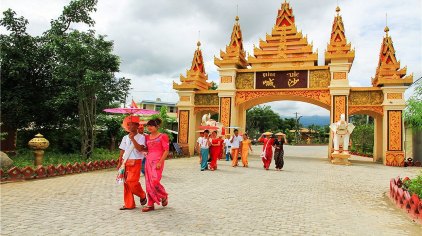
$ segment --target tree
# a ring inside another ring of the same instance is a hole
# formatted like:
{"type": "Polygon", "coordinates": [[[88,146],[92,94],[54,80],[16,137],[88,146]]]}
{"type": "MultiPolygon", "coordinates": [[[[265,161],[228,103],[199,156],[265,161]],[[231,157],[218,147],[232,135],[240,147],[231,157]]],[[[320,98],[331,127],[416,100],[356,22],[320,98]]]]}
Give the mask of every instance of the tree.
{"type": "Polygon", "coordinates": [[[354,124],[356,127],[351,135],[352,144],[353,148],[354,148],[361,153],[369,153],[369,154],[373,153],[374,139],[374,127],[373,118],[367,115],[354,115],[350,117],[350,122],[354,124]]]}
{"type": "Polygon", "coordinates": [[[280,121],[280,116],[273,111],[270,106],[257,106],[247,111],[246,118],[246,128],[247,126],[249,131],[250,130],[254,132],[253,135],[257,135],[257,134],[272,130],[276,130],[280,121]]]}
{"type": "Polygon", "coordinates": [[[212,81],[211,82],[211,87],[210,85],[209,90],[217,90],[218,88],[218,86],[216,82],[212,81]]]}
{"type": "Polygon", "coordinates": [[[364,125],[359,125],[354,129],[352,134],[351,135],[352,143],[355,149],[359,151],[361,152],[359,153],[373,153],[374,137],[373,139],[374,131],[374,127],[373,125],[369,125],[363,124],[364,125]]]}
{"type": "Polygon", "coordinates": [[[161,123],[159,131],[168,135],[170,140],[173,140],[173,135],[172,133],[168,131],[171,127],[170,128],[171,124],[176,122],[176,119],[172,117],[169,117],[167,112],[167,108],[166,106],[162,106],[159,113],[157,114],[152,115],[151,118],[152,119],[160,118],[162,121],[162,125],[161,123]]]}
{"type": "Polygon", "coordinates": [[[269,131],[277,132],[278,131],[283,131],[293,129],[296,125],[295,118],[288,118],[284,119],[280,117],[280,115],[273,111],[270,106],[257,106],[248,110],[246,116],[246,126],[251,137],[256,136],[264,132],[269,131]]]}
{"type": "Polygon", "coordinates": [[[404,113],[405,122],[409,125],[409,127],[415,128],[417,130],[422,130],[422,77],[413,83],[416,85],[414,94],[408,99],[404,113]]]}
{"type": "Polygon", "coordinates": [[[104,129],[109,140],[109,149],[110,151],[114,151],[116,146],[116,142],[120,136],[124,136],[126,134],[123,130],[121,125],[125,116],[121,115],[117,115],[99,114],[98,117],[98,126],[102,129],[104,129]]]}
{"type": "Polygon", "coordinates": [[[78,113],[81,136],[81,154],[88,159],[92,154],[94,147],[95,136],[96,114],[98,110],[103,108],[114,101],[122,101],[128,93],[128,81],[124,78],[118,79],[114,77],[114,73],[119,71],[120,62],[118,56],[113,54],[113,41],[107,41],[103,35],[95,35],[95,31],[91,29],[86,32],[82,32],[77,30],[69,30],[71,23],[77,23],[82,22],[92,27],[95,23],[89,15],[95,8],[97,0],[81,0],[72,2],[64,8],[63,13],[57,20],[52,21],[50,30],[45,34],[48,39],[48,44],[52,51],[53,55],[53,79],[60,82],[63,86],[59,98],[56,100],[57,104],[64,105],[73,108],[72,110],[78,113]]]}
{"type": "Polygon", "coordinates": [[[115,101],[122,101],[127,94],[131,82],[125,78],[116,78],[113,74],[119,70],[119,58],[113,54],[113,43],[101,35],[96,35],[92,27],[86,32],[70,29],[71,24],[78,23],[93,27],[95,23],[89,14],[96,10],[97,0],[73,0],[65,7],[62,14],[55,20],[51,20],[51,28],[40,37],[32,37],[26,33],[27,20],[23,18],[17,18],[12,10],[6,11],[0,25],[6,28],[11,34],[1,36],[0,40],[2,52],[1,56],[2,68],[1,72],[2,98],[2,112],[1,117],[3,125],[2,130],[9,133],[8,137],[14,137],[13,133],[17,128],[36,127],[43,126],[60,127],[64,124],[73,125],[73,120],[79,120],[81,135],[81,151],[83,156],[90,157],[94,146],[95,135],[96,113],[115,101]]]}
{"type": "Polygon", "coordinates": [[[15,151],[16,133],[18,128],[33,126],[48,125],[50,120],[58,121],[57,113],[44,102],[56,93],[49,82],[51,78],[50,67],[48,63],[49,53],[44,46],[44,39],[41,37],[34,37],[25,32],[29,22],[23,17],[17,17],[13,10],[9,9],[3,12],[3,17],[0,21],[0,25],[6,29],[9,33],[0,35],[0,41],[1,85],[2,95],[1,104],[1,112],[2,132],[7,132],[6,140],[2,144],[2,150],[15,151]]]}

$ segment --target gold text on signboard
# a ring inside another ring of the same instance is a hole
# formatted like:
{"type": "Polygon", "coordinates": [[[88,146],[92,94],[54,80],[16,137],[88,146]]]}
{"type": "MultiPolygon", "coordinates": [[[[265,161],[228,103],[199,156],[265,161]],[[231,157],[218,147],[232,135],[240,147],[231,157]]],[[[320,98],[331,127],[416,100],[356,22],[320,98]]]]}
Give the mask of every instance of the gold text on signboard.
{"type": "Polygon", "coordinates": [[[262,84],[268,87],[272,87],[275,88],[274,81],[274,79],[272,78],[267,79],[269,80],[265,80],[261,83],[264,83],[262,84]]]}

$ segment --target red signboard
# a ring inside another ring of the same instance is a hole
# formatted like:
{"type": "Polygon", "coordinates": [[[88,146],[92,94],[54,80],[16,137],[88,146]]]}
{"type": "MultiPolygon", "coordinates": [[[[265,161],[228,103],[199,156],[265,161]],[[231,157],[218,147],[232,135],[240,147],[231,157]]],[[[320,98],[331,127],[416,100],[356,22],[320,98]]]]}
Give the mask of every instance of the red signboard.
{"type": "Polygon", "coordinates": [[[303,88],[307,88],[308,84],[308,70],[299,70],[297,71],[276,71],[260,72],[256,72],[256,78],[255,89],[288,89],[303,88]]]}

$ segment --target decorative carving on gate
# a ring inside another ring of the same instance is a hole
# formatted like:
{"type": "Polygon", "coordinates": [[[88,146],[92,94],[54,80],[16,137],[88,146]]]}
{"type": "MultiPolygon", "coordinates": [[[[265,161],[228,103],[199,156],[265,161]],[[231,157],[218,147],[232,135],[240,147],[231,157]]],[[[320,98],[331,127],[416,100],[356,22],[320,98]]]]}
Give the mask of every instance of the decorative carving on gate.
{"type": "Polygon", "coordinates": [[[180,101],[190,102],[190,97],[188,96],[180,96],[180,101]]]}
{"type": "Polygon", "coordinates": [[[374,112],[382,116],[384,112],[383,111],[383,107],[381,106],[348,106],[348,110],[349,116],[361,112],[369,111],[374,112]]]}
{"type": "Polygon", "coordinates": [[[254,89],[254,73],[238,73],[236,77],[235,83],[236,85],[236,89],[254,89]]]}
{"type": "Polygon", "coordinates": [[[404,156],[404,152],[391,152],[387,151],[386,154],[386,165],[389,166],[396,166],[400,167],[404,166],[404,161],[405,157],[404,156]]]}
{"type": "Polygon", "coordinates": [[[384,99],[383,92],[380,90],[357,91],[352,90],[349,95],[349,106],[356,105],[380,105],[382,104],[384,99]]]}
{"type": "Polygon", "coordinates": [[[230,126],[231,106],[231,97],[223,97],[221,98],[220,109],[220,123],[224,124],[223,125],[223,126],[228,127],[230,126]]]}
{"type": "Polygon", "coordinates": [[[329,70],[316,70],[314,71],[310,71],[309,88],[328,88],[328,87],[330,84],[330,74],[329,70]]]}
{"type": "Polygon", "coordinates": [[[388,143],[387,148],[388,146],[388,151],[402,151],[402,111],[400,110],[393,110],[387,112],[388,116],[388,123],[387,125],[388,129],[387,133],[388,137],[388,143]]]}
{"type": "Polygon", "coordinates": [[[214,93],[210,94],[196,94],[195,97],[195,105],[219,105],[219,100],[218,95],[217,93],[214,93]]]}
{"type": "Polygon", "coordinates": [[[189,121],[189,115],[190,111],[188,110],[180,110],[179,113],[179,135],[178,133],[179,139],[179,143],[187,144],[188,143],[189,121]]]}
{"type": "Polygon", "coordinates": [[[208,112],[215,113],[219,113],[219,107],[218,105],[216,106],[209,106],[201,107],[203,106],[197,107],[194,108],[194,112],[195,114],[201,112],[205,111],[208,112]]]}
{"type": "Polygon", "coordinates": [[[222,77],[221,78],[221,83],[231,83],[232,81],[232,77],[230,76],[224,76],[222,77]]]}
{"type": "Polygon", "coordinates": [[[334,72],[333,75],[333,79],[336,80],[345,80],[346,78],[346,72],[334,72]]]}
{"type": "Polygon", "coordinates": [[[235,101],[236,105],[238,105],[260,97],[271,96],[294,96],[306,98],[316,100],[328,106],[332,105],[331,104],[331,97],[328,89],[326,90],[298,90],[268,91],[236,91],[236,97],[235,101]]]}
{"type": "Polygon", "coordinates": [[[403,99],[402,93],[387,93],[387,99],[403,99]]]}
{"type": "Polygon", "coordinates": [[[341,114],[348,114],[347,111],[346,96],[342,95],[336,95],[334,96],[333,97],[333,107],[334,105],[333,114],[333,123],[339,121],[340,119],[341,114]]]}

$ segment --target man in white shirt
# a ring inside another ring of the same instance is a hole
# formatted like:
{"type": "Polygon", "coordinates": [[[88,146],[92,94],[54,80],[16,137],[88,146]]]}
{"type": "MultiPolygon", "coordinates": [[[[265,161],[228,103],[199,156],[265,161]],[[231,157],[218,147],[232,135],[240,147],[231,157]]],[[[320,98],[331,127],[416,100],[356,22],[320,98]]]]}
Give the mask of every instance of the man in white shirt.
{"type": "Polygon", "coordinates": [[[209,146],[210,148],[211,144],[211,143],[208,130],[205,130],[204,132],[204,136],[199,138],[198,140],[200,149],[201,156],[201,171],[203,171],[208,168],[209,146]]]}
{"type": "Polygon", "coordinates": [[[230,160],[231,144],[230,140],[230,136],[231,135],[227,134],[225,140],[224,138],[224,143],[223,141],[225,150],[226,161],[229,161],[230,160]]]}
{"type": "Polygon", "coordinates": [[[238,156],[239,152],[240,144],[243,139],[242,140],[242,136],[239,136],[238,131],[236,128],[234,131],[234,134],[230,141],[231,145],[231,146],[232,166],[234,167],[238,166],[238,156]]]}
{"type": "MultiPolygon", "coordinates": [[[[142,125],[139,125],[138,130],[138,134],[145,136],[144,137],[144,139],[146,135],[149,135],[147,134],[144,134],[144,125],[140,124],[142,125]]],[[[146,157],[144,157],[142,161],[141,174],[142,175],[146,174],[145,173],[145,169],[146,157]]]]}
{"type": "Polygon", "coordinates": [[[204,135],[204,132],[202,131],[198,134],[200,135],[197,140],[195,147],[199,157],[199,162],[200,164],[202,159],[201,156],[201,151],[200,144],[201,140],[204,135]]]}
{"type": "Polygon", "coordinates": [[[130,132],[128,135],[124,136],[121,143],[119,147],[121,149],[120,153],[118,169],[124,164],[125,173],[124,174],[125,179],[124,186],[124,206],[119,209],[122,210],[134,209],[136,206],[133,195],[140,197],[140,201],[141,205],[145,205],[147,201],[146,195],[139,181],[142,164],[142,159],[144,159],[145,143],[145,136],[138,133],[139,121],[140,123],[139,117],[135,116],[130,116],[125,118],[124,124],[130,132]],[[123,156],[127,157],[127,159],[123,159],[123,156]],[[127,152],[130,154],[123,154],[127,152]]]}

